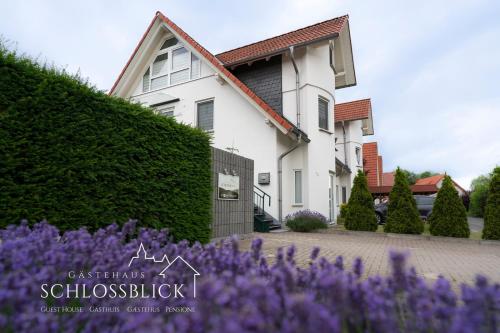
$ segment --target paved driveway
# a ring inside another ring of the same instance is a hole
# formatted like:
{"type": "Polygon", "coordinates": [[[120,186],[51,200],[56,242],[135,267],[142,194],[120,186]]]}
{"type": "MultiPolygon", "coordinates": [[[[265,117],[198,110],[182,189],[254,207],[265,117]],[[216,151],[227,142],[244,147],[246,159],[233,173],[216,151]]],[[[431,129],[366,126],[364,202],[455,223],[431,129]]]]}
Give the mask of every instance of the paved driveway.
{"type": "MultiPolygon", "coordinates": [[[[300,233],[292,232],[270,233],[254,233],[252,237],[261,237],[264,241],[263,249],[267,256],[272,259],[278,247],[287,247],[294,243],[297,248],[297,262],[302,265],[307,265],[311,249],[318,245],[321,249],[320,255],[324,256],[331,260],[340,255],[344,256],[344,262],[349,266],[356,256],[362,257],[365,264],[365,275],[379,274],[384,275],[389,274],[388,259],[388,251],[392,249],[407,251],[410,253],[409,264],[416,267],[418,273],[430,281],[434,280],[441,274],[453,282],[456,286],[463,282],[472,283],[477,272],[487,276],[493,281],[500,282],[500,243],[490,244],[476,241],[435,238],[418,236],[388,235],[377,233],[353,232],[335,232],[330,230],[324,233],[300,233]]],[[[251,239],[240,240],[242,249],[248,249],[251,243],[251,239]]]]}
{"type": "Polygon", "coordinates": [[[484,223],[484,219],[483,218],[475,217],[471,217],[469,216],[467,217],[469,225],[471,231],[475,232],[479,232],[483,230],[484,223]]]}

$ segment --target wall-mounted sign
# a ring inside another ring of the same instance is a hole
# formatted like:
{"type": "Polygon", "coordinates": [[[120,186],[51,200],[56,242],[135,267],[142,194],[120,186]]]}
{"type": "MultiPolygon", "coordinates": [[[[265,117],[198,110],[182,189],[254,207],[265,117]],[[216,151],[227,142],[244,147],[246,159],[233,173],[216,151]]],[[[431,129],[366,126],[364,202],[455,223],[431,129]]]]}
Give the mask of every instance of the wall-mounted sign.
{"type": "Polygon", "coordinates": [[[228,174],[218,173],[218,200],[239,200],[239,176],[227,175],[228,174]]]}

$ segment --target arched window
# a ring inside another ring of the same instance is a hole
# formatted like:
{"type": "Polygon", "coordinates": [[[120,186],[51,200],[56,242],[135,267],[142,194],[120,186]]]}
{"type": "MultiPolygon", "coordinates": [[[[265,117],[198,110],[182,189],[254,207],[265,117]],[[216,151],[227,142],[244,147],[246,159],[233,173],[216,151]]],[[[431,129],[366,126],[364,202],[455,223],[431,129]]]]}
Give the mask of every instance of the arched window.
{"type": "Polygon", "coordinates": [[[151,64],[147,68],[143,76],[142,91],[147,92],[186,82],[200,77],[200,60],[180,43],[174,36],[165,40],[158,51],[156,56],[151,64]]]}

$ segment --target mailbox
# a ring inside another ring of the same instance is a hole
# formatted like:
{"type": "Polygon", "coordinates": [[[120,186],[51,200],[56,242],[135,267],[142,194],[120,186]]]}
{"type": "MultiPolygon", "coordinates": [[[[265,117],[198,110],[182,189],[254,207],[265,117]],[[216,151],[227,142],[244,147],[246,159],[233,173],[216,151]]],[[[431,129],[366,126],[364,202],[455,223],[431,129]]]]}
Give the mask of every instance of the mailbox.
{"type": "Polygon", "coordinates": [[[270,173],[259,173],[258,176],[258,184],[262,185],[266,185],[270,184],[270,173]]]}

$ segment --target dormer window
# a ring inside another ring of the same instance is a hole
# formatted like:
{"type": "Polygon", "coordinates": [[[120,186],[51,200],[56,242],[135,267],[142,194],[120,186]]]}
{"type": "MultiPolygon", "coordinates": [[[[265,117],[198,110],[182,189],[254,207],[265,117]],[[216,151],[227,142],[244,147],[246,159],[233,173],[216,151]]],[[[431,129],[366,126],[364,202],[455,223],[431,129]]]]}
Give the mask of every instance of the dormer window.
{"type": "Polygon", "coordinates": [[[143,77],[142,90],[145,92],[164,88],[173,85],[189,81],[200,77],[200,60],[188,50],[175,38],[169,38],[162,44],[153,61],[147,69],[143,77]]]}

